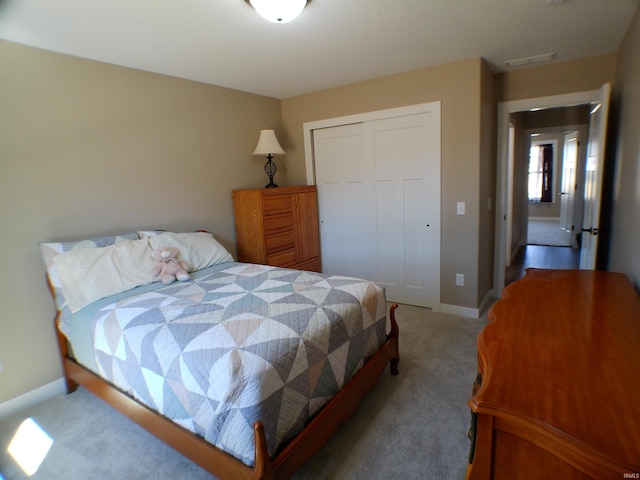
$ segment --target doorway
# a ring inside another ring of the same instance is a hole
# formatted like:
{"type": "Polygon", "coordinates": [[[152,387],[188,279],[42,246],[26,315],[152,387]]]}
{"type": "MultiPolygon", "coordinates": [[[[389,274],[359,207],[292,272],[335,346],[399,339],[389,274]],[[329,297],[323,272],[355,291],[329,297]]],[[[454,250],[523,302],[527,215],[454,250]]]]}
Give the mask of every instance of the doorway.
{"type": "MultiPolygon", "coordinates": [[[[500,103],[498,107],[498,156],[496,206],[496,236],[494,274],[494,293],[499,296],[504,286],[508,267],[520,252],[520,246],[526,245],[526,241],[513,242],[513,238],[507,238],[507,233],[519,231],[525,240],[528,224],[528,214],[516,216],[519,207],[521,212],[526,210],[522,202],[525,202],[526,178],[522,173],[523,167],[515,161],[516,156],[511,154],[509,138],[513,136],[513,124],[515,114],[534,111],[584,105],[603,104],[608,107],[609,84],[598,90],[505,102],[500,103]]],[[[606,126],[606,121],[601,128],[589,127],[590,131],[598,134],[584,143],[589,145],[596,144],[599,150],[604,147],[604,133],[606,126]]],[[[585,229],[581,212],[573,211],[574,227],[577,233],[585,229]]],[[[597,226],[597,221],[587,229],[589,237],[594,229],[593,225],[597,226]]],[[[575,196],[583,196],[585,191],[575,191],[575,196]]],[[[589,124],[593,124],[593,115],[591,115],[589,124]]],[[[524,142],[519,147],[524,150],[524,142]]],[[[578,185],[584,184],[578,181],[578,185]]],[[[549,268],[548,264],[543,268],[549,268]]],[[[595,149],[589,148],[590,152],[595,149]]]]}
{"type": "Polygon", "coordinates": [[[585,168],[585,148],[589,117],[589,107],[585,106],[565,107],[540,111],[519,113],[519,118],[511,117],[512,130],[515,124],[520,125],[523,146],[514,158],[514,183],[526,183],[522,201],[514,204],[523,206],[523,237],[516,240],[514,249],[505,269],[505,286],[523,277],[527,268],[577,269],[579,265],[580,252],[576,240],[577,235],[576,228],[580,219],[573,216],[582,209],[582,196],[575,194],[578,185],[575,173],[585,168]],[[548,123],[566,124],[566,119],[578,122],[578,125],[559,125],[545,128],[529,127],[548,123]],[[520,169],[515,167],[520,162],[520,169]]]}
{"type": "Polygon", "coordinates": [[[565,159],[562,154],[563,146],[563,133],[545,133],[535,130],[525,133],[529,145],[528,150],[528,158],[522,159],[527,161],[527,230],[526,245],[559,246],[566,247],[570,245],[570,232],[562,228],[560,220],[563,213],[560,192],[560,185],[565,159]]]}
{"type": "MultiPolygon", "coordinates": [[[[579,248],[578,240],[583,206],[583,188],[584,176],[578,174],[584,171],[586,163],[586,140],[588,136],[589,105],[547,110],[547,118],[555,118],[554,122],[563,123],[563,117],[580,123],[572,125],[561,125],[553,127],[528,129],[524,132],[525,138],[525,151],[528,155],[527,161],[528,165],[527,172],[526,213],[527,217],[526,240],[519,244],[546,246],[579,248]]],[[[536,123],[535,119],[529,118],[528,123],[536,123]]],[[[536,114],[524,113],[526,117],[536,114]]]]}

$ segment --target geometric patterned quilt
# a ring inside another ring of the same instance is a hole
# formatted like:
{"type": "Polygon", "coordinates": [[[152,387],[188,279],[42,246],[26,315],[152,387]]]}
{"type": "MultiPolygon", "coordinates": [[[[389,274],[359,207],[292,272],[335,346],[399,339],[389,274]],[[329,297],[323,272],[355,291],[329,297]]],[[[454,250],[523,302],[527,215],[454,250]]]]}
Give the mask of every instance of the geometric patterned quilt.
{"type": "Polygon", "coordinates": [[[313,415],[319,411],[384,343],[387,329],[384,289],[377,284],[354,278],[233,262],[228,267],[186,282],[177,282],[103,306],[93,314],[92,322],[96,364],[101,375],[143,403],[251,466],[254,459],[253,422],[263,420],[269,453],[272,457],[284,442],[298,433],[313,415]]]}

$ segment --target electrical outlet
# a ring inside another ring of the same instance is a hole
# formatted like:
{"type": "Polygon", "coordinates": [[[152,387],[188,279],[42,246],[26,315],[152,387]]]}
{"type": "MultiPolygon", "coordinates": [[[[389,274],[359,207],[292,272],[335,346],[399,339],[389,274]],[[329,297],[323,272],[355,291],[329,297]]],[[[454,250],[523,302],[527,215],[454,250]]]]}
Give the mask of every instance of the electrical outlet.
{"type": "Polygon", "coordinates": [[[464,286],[464,274],[462,274],[458,273],[457,275],[456,273],[456,286],[464,286]]]}

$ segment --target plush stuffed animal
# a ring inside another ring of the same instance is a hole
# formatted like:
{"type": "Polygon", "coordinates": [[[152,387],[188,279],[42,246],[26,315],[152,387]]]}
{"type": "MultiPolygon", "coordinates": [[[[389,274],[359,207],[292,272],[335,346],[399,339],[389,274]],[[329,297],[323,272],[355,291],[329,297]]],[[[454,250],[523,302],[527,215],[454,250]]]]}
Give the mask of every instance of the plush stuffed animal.
{"type": "Polygon", "coordinates": [[[186,263],[178,259],[179,253],[178,249],[171,247],[164,247],[154,250],[152,256],[155,262],[156,262],[152,270],[152,274],[165,284],[171,283],[177,280],[180,281],[185,281],[189,279],[188,271],[189,267],[186,263]]]}

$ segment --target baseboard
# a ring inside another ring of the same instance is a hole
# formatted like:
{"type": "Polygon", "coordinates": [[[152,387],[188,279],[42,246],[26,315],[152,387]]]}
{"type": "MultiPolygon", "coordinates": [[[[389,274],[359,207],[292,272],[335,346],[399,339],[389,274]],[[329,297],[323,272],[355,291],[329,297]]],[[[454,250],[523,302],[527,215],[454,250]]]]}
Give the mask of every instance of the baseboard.
{"type": "Polygon", "coordinates": [[[66,387],[64,378],[61,378],[52,382],[25,393],[7,401],[0,403],[0,419],[10,416],[20,411],[42,402],[58,394],[66,392],[66,387]]]}
{"type": "Polygon", "coordinates": [[[478,318],[484,315],[485,311],[492,305],[493,301],[497,299],[497,297],[493,289],[491,289],[484,298],[479,307],[479,314],[478,318]]]}
{"type": "Polygon", "coordinates": [[[543,221],[556,222],[560,222],[560,217],[537,217],[529,216],[528,219],[530,221],[543,221]]]}
{"type": "Polygon", "coordinates": [[[441,304],[441,313],[477,319],[483,315],[485,311],[495,298],[495,293],[492,288],[486,295],[478,308],[472,308],[446,304],[441,304]]]}
{"type": "Polygon", "coordinates": [[[516,248],[512,249],[511,254],[509,265],[505,266],[510,266],[514,261],[516,258],[522,247],[526,247],[527,243],[526,241],[521,241],[516,248]]]}
{"type": "Polygon", "coordinates": [[[441,313],[459,316],[478,319],[480,315],[479,309],[472,308],[446,304],[442,303],[441,306],[441,313]]]}

